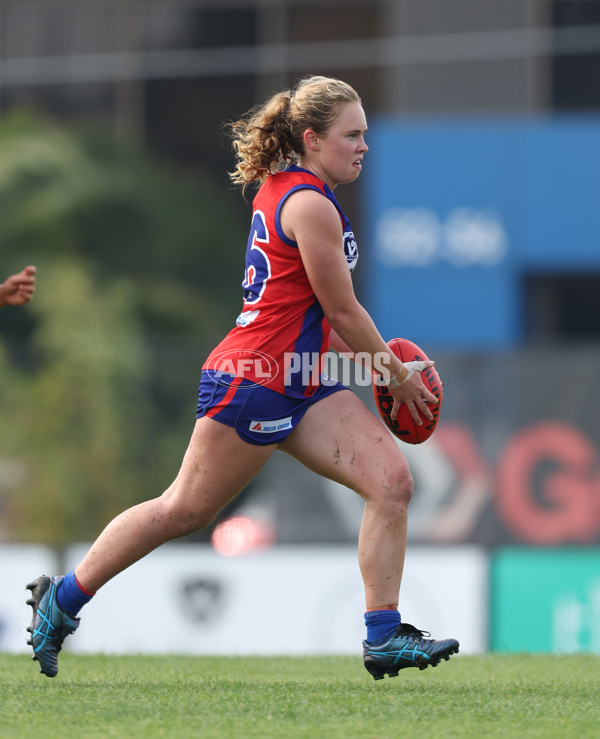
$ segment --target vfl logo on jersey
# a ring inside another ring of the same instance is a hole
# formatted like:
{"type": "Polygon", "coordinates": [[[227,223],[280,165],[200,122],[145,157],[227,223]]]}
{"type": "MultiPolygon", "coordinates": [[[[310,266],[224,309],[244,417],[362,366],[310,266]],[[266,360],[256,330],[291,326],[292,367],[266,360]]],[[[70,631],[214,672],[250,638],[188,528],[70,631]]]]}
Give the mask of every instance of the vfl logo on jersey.
{"type": "Polygon", "coordinates": [[[272,433],[285,430],[292,429],[292,416],[275,420],[252,420],[249,426],[249,430],[258,433],[272,433]]]}
{"type": "Polygon", "coordinates": [[[346,256],[346,260],[351,274],[356,266],[358,259],[358,247],[353,231],[345,231],[343,235],[344,241],[344,251],[346,256]]]}
{"type": "Polygon", "coordinates": [[[269,243],[269,235],[264,215],[261,211],[256,211],[253,216],[247,247],[246,256],[245,275],[242,285],[244,292],[244,303],[251,305],[257,303],[262,297],[268,280],[271,276],[271,266],[268,256],[258,243],[269,243]]]}

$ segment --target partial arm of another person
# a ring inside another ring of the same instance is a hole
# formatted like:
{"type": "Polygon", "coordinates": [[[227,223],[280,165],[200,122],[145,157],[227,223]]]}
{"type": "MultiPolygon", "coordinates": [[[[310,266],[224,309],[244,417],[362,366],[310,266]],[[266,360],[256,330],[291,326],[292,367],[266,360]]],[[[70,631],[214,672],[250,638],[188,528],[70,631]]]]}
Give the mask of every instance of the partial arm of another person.
{"type": "Polygon", "coordinates": [[[437,399],[423,384],[419,372],[415,372],[404,382],[409,370],[389,349],[369,314],[356,298],[343,247],[343,232],[339,215],[334,205],[320,194],[311,190],[300,190],[289,197],[281,210],[281,221],[284,232],[297,242],[310,283],[332,329],[332,348],[338,351],[349,351],[355,354],[362,353],[368,355],[370,367],[384,367],[392,378],[396,376],[401,383],[389,385],[389,390],[395,400],[391,418],[396,418],[401,403],[406,403],[415,422],[422,424],[417,409],[428,419],[433,418],[428,405],[437,403],[437,399]]]}
{"type": "Polygon", "coordinates": [[[10,276],[4,282],[0,284],[0,307],[7,305],[18,306],[29,302],[33,296],[35,289],[35,279],[36,267],[30,264],[20,272],[10,276]]]}

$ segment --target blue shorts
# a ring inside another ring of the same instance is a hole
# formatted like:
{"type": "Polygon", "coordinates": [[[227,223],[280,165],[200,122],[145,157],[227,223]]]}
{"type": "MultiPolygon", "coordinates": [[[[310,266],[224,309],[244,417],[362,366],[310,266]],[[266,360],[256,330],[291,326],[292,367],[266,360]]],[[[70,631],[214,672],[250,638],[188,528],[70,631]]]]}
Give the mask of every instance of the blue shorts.
{"type": "Polygon", "coordinates": [[[236,429],[239,436],[246,442],[257,445],[268,445],[282,442],[300,422],[306,412],[313,404],[338,391],[347,389],[342,383],[332,381],[328,384],[321,384],[309,398],[294,398],[283,395],[251,381],[229,375],[221,375],[222,382],[216,382],[211,371],[203,371],[198,391],[197,418],[206,416],[236,429]]]}

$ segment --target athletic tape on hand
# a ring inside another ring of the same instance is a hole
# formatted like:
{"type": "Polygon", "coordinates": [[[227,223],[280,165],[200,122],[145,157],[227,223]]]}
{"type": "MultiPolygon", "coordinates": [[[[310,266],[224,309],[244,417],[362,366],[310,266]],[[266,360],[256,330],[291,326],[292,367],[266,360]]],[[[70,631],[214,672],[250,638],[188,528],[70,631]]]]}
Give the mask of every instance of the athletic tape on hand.
{"type": "Polygon", "coordinates": [[[397,386],[401,385],[405,383],[413,376],[415,372],[421,372],[426,369],[428,363],[426,361],[418,360],[411,361],[405,362],[402,365],[410,370],[403,380],[398,380],[396,376],[391,379],[387,386],[397,386]]]}

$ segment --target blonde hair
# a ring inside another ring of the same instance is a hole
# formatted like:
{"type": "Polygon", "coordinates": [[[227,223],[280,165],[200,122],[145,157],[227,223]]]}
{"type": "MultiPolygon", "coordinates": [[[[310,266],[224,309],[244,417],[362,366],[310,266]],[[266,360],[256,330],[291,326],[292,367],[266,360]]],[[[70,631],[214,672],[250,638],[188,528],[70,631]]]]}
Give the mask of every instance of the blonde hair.
{"type": "Polygon", "coordinates": [[[245,117],[229,125],[237,160],[235,170],[229,174],[232,181],[244,189],[253,182],[263,182],[267,176],[295,162],[304,151],[303,133],[310,128],[320,135],[326,135],[337,115],[339,104],[361,101],[355,90],[342,80],[320,76],[310,76],[301,80],[293,90],[286,90],[276,93],[264,103],[250,110],[245,117]]]}

